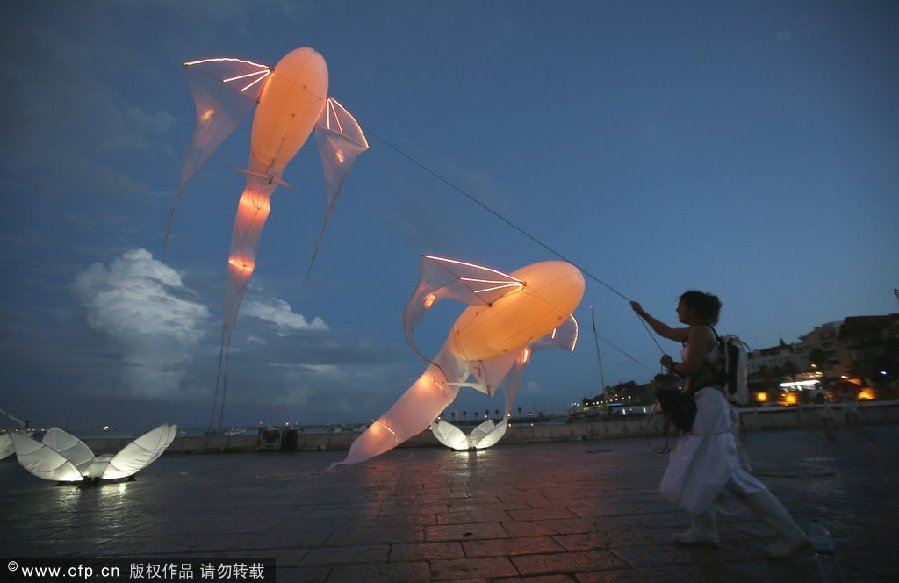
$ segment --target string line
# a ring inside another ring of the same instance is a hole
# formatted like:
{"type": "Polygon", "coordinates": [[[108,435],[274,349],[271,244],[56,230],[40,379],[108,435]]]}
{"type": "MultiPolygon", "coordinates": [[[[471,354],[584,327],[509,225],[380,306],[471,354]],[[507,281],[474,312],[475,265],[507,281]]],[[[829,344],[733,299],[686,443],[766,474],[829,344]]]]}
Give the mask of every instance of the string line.
{"type": "MultiPolygon", "coordinates": [[[[398,154],[424,171],[442,182],[447,186],[473,203],[477,205],[525,237],[555,256],[579,269],[585,276],[599,284],[626,301],[632,301],[629,297],[610,285],[557,250],[536,237],[475,197],[448,179],[372,130],[367,126],[360,125],[367,135],[371,135],[398,154]]],[[[635,315],[661,353],[665,352],[643,319],[635,315]]],[[[652,371],[633,357],[604,338],[602,339],[636,363],[652,371]]]]}

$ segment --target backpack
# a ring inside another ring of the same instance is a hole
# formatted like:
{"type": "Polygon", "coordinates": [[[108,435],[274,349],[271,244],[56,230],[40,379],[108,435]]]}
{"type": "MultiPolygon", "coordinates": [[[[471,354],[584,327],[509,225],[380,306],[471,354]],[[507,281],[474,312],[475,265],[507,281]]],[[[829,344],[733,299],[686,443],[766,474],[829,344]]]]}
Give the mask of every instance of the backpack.
{"type": "Polygon", "coordinates": [[[718,336],[716,331],[716,338],[719,350],[719,365],[722,376],[724,393],[728,400],[743,407],[748,404],[747,360],[748,356],[747,345],[736,335],[730,335],[718,336]]]}
{"type": "Polygon", "coordinates": [[[728,400],[737,405],[744,406],[748,404],[748,393],[747,370],[748,348],[737,335],[729,335],[719,336],[715,329],[711,328],[716,337],[718,356],[714,361],[703,360],[704,366],[691,377],[691,391],[695,392],[706,386],[715,386],[721,389],[728,400]]]}

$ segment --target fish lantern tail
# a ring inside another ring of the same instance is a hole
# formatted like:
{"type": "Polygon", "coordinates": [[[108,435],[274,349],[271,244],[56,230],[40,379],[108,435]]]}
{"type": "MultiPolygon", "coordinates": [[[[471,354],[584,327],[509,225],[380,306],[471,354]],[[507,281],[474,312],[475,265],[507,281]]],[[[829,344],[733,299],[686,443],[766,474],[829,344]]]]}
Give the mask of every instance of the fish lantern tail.
{"type": "Polygon", "coordinates": [[[352,444],[346,458],[335,465],[360,463],[389,451],[428,428],[442,411],[455,399],[458,392],[459,383],[467,375],[460,363],[446,357],[446,353],[442,353],[407,390],[386,413],[373,422],[352,444]]]}

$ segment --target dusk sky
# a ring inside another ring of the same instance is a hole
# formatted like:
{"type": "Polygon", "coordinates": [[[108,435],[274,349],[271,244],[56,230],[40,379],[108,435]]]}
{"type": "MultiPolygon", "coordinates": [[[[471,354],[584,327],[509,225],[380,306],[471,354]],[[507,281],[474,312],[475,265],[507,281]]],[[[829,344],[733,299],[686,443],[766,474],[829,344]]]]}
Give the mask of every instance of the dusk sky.
{"type": "MultiPolygon", "coordinates": [[[[329,94],[349,109],[366,131],[372,148],[358,159],[333,213],[310,282],[301,286],[325,208],[321,164],[312,138],[283,174],[292,187],[277,189],[257,257],[257,268],[234,331],[224,424],[366,422],[386,411],[426,366],[404,343],[402,309],[418,281],[421,255],[441,255],[508,271],[556,256],[448,185],[447,181],[588,272],[586,293],[576,314],[582,333],[575,353],[540,351],[525,371],[517,404],[524,411],[555,411],[600,392],[600,373],[590,322],[594,306],[605,382],[648,381],[658,370],[661,353],[622,297],[637,299],[652,315],[673,324],[678,295],[688,288],[712,291],[724,301],[718,332],[739,334],[753,349],[794,341],[820,324],[850,316],[896,312],[899,277],[899,5],[895,1],[456,2],[134,1],[6,1],[0,9],[2,152],[2,300],[0,304],[0,407],[36,425],[90,430],[104,425],[140,429],[166,422],[201,428],[209,422],[218,361],[225,269],[235,208],[245,182],[251,117],[235,131],[195,177],[178,208],[165,255],[162,240],[196,115],[181,63],[224,55],[272,65],[295,47],[313,46],[329,63],[329,94]]],[[[444,301],[416,330],[421,349],[436,353],[463,305],[444,301]]],[[[463,387],[456,410],[502,409],[503,403],[463,387]]],[[[680,346],[661,340],[664,350],[677,355],[680,346]]]]}

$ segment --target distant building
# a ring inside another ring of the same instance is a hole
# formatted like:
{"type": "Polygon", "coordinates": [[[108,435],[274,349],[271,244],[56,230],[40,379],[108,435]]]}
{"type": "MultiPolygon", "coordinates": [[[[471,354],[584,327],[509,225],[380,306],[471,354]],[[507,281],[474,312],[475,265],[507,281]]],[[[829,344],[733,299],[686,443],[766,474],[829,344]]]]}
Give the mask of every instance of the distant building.
{"type": "MultiPolygon", "coordinates": [[[[816,361],[820,364],[819,369],[827,378],[834,379],[844,376],[873,377],[882,372],[873,368],[895,367],[899,354],[899,314],[894,313],[885,315],[847,317],[843,320],[829,323],[816,327],[813,331],[801,336],[799,342],[793,345],[802,369],[809,370],[816,361]]],[[[894,379],[898,371],[885,371],[894,379]]]]}
{"type": "MultiPolygon", "coordinates": [[[[747,362],[750,391],[758,394],[794,391],[805,393],[823,390],[832,381],[845,377],[853,378],[864,384],[869,384],[881,392],[877,398],[899,397],[899,312],[885,315],[847,317],[843,320],[826,323],[799,337],[799,341],[791,344],[782,339],[774,347],[749,351],[747,362]]],[[[611,414],[611,410],[621,410],[654,402],[655,387],[652,383],[641,385],[632,381],[607,387],[604,393],[582,401],[585,413],[611,414]]]]}
{"type": "Polygon", "coordinates": [[[812,331],[799,337],[799,342],[794,345],[797,354],[803,362],[803,368],[808,369],[817,356],[821,362],[820,371],[829,377],[838,377],[844,375],[846,367],[842,364],[845,360],[841,355],[841,350],[839,342],[839,332],[843,321],[835,321],[818,326],[812,331]]]}
{"type": "Polygon", "coordinates": [[[611,386],[607,386],[604,392],[591,398],[583,398],[582,407],[585,414],[590,415],[598,414],[605,416],[624,414],[645,414],[650,412],[655,401],[655,387],[653,383],[639,384],[633,381],[629,381],[611,386]]]}
{"type": "Polygon", "coordinates": [[[879,316],[860,316],[845,318],[839,334],[839,339],[851,360],[858,360],[875,357],[883,353],[885,348],[889,341],[899,339],[899,313],[879,316]]]}
{"type": "Polygon", "coordinates": [[[860,316],[845,318],[838,337],[840,351],[846,371],[853,376],[866,378],[875,382],[884,380],[881,375],[896,378],[897,370],[886,371],[899,365],[899,314],[894,314],[871,316],[860,316]]]}
{"type": "Polygon", "coordinates": [[[806,370],[808,366],[808,361],[798,354],[795,345],[787,344],[782,338],[776,347],[753,350],[749,351],[747,361],[747,372],[751,375],[758,374],[761,370],[776,371],[792,370],[801,371],[806,370]]]}

